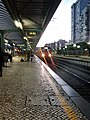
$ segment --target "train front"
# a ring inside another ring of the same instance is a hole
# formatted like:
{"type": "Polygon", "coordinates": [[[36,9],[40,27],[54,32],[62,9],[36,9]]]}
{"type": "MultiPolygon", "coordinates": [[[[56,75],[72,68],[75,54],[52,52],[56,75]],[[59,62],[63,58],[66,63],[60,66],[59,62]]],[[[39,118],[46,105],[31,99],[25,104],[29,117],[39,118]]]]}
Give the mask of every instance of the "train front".
{"type": "Polygon", "coordinates": [[[52,54],[52,50],[50,48],[46,47],[45,46],[42,50],[41,55],[42,53],[42,58],[47,61],[50,62],[51,60],[52,54]]]}

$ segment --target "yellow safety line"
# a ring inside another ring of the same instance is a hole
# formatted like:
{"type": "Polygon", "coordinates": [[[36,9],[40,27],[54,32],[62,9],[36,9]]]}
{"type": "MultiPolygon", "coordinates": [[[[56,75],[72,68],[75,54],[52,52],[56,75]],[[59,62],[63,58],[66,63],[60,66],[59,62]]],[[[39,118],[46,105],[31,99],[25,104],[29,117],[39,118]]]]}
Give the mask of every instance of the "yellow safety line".
{"type": "Polygon", "coordinates": [[[70,120],[78,120],[77,116],[73,109],[69,104],[68,101],[65,100],[64,96],[62,96],[53,82],[49,79],[50,84],[52,87],[56,95],[57,99],[58,99],[60,104],[63,108],[67,115],[70,120]]]}

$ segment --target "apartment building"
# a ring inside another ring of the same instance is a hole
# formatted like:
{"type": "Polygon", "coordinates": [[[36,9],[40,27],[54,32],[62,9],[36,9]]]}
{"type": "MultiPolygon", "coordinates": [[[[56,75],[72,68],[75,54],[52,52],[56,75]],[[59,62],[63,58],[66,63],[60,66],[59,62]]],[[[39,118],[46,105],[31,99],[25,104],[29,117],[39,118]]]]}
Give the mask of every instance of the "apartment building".
{"type": "Polygon", "coordinates": [[[77,0],[76,3],[74,3],[71,7],[71,40],[74,42],[72,43],[85,42],[89,42],[90,40],[90,0],[77,0]]]}

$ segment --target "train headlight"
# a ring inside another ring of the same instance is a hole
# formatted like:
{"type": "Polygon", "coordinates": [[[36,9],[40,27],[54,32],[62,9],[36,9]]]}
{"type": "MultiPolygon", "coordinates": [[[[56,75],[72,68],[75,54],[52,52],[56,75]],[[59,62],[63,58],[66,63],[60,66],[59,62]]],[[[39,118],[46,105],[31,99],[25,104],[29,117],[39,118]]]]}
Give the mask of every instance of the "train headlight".
{"type": "Polygon", "coordinates": [[[42,57],[45,57],[45,54],[42,53],[42,57]]]}
{"type": "Polygon", "coordinates": [[[51,56],[50,52],[48,56],[51,57],[51,56]]]}

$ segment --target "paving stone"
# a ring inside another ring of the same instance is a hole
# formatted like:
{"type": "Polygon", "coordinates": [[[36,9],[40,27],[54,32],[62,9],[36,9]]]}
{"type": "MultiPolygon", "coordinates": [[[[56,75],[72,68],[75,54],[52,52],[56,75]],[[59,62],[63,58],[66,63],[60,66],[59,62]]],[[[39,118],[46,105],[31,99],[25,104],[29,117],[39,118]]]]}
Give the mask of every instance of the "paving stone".
{"type": "Polygon", "coordinates": [[[0,120],[69,120],[68,116],[65,111],[60,101],[62,102],[63,100],[63,98],[74,111],[77,116],[78,120],[87,120],[86,118],[80,111],[73,103],[67,95],[52,77],[47,71],[41,64],[38,60],[36,60],[32,63],[28,62],[22,62],[24,63],[18,62],[10,63],[9,66],[11,67],[4,68],[3,71],[3,77],[0,78],[0,120]],[[58,94],[56,95],[54,90],[50,82],[50,79],[56,87],[58,91],[58,94]],[[59,100],[58,97],[61,96],[61,97],[59,100]]]}

